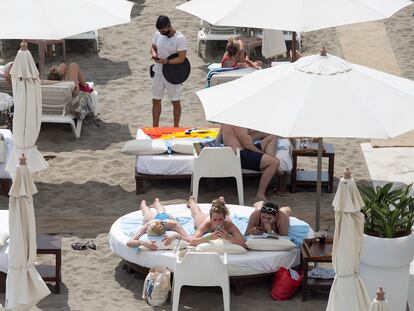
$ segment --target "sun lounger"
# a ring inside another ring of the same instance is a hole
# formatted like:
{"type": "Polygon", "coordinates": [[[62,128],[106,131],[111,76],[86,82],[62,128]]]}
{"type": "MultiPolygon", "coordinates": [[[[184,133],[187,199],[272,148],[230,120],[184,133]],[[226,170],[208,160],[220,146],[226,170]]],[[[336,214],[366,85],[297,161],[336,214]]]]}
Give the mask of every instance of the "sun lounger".
{"type": "Polygon", "coordinates": [[[90,31],[79,34],[69,37],[65,38],[65,40],[92,40],[93,42],[93,47],[95,52],[98,52],[99,47],[98,42],[98,30],[94,30],[90,31]]]}
{"type": "MultiPolygon", "coordinates": [[[[136,157],[135,165],[136,193],[137,194],[145,193],[144,182],[147,181],[173,179],[186,179],[190,180],[192,175],[194,160],[194,156],[189,154],[167,153],[162,154],[152,155],[141,155],[136,157]]],[[[290,143],[288,139],[280,139],[277,154],[277,156],[281,163],[279,170],[279,188],[282,190],[286,190],[287,186],[287,178],[292,168],[292,158],[291,154],[290,143]]],[[[261,176],[261,172],[246,170],[242,170],[243,178],[250,177],[257,177],[261,176]]],[[[140,129],[138,129],[136,139],[148,139],[149,137],[140,129]]]]}

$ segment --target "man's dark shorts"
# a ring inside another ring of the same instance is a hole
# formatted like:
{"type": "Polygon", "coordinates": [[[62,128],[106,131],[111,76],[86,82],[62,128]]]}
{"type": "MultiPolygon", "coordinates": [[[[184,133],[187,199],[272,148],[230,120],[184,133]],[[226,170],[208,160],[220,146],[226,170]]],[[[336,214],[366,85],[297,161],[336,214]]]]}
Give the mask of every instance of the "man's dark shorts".
{"type": "MultiPolygon", "coordinates": [[[[257,171],[261,171],[260,167],[262,156],[263,158],[263,153],[259,153],[254,151],[246,150],[248,149],[244,149],[240,151],[241,163],[241,167],[244,169],[252,170],[257,171]]],[[[261,144],[256,142],[255,146],[259,149],[261,150],[261,144]]]]}

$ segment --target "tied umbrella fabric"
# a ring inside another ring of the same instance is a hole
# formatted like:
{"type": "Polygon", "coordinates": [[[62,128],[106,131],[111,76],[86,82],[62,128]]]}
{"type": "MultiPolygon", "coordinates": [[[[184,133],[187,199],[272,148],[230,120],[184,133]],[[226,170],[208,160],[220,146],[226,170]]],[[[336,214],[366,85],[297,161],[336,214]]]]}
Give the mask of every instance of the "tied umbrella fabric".
{"type": "Polygon", "coordinates": [[[9,232],[10,230],[9,266],[6,283],[6,309],[16,310],[27,310],[50,293],[49,290],[34,266],[36,257],[36,230],[34,209],[33,202],[33,196],[37,191],[30,172],[26,165],[19,165],[16,170],[16,174],[9,195],[9,232]]]}
{"type": "Polygon", "coordinates": [[[14,104],[13,130],[14,146],[9,160],[7,164],[6,169],[13,177],[21,155],[23,152],[27,158],[27,165],[32,173],[45,169],[49,166],[35,145],[40,131],[42,111],[42,101],[39,74],[31,54],[28,50],[20,49],[16,57],[13,66],[11,70],[14,104]]]}
{"type": "Polygon", "coordinates": [[[326,311],[345,311],[349,310],[358,311],[368,311],[370,306],[370,300],[367,292],[358,272],[359,263],[362,244],[364,217],[360,210],[363,205],[363,202],[356,185],[353,179],[349,179],[341,178],[333,203],[335,214],[335,226],[334,241],[332,255],[332,260],[336,275],[330,291],[329,299],[326,311]]]}

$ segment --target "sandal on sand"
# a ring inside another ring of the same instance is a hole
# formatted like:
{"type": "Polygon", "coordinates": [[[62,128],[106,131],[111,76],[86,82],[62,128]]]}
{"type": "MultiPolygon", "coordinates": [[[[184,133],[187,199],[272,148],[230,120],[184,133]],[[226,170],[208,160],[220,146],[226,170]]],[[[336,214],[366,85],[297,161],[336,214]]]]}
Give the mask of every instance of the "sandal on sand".
{"type": "Polygon", "coordinates": [[[87,242],[86,245],[87,247],[91,249],[96,250],[96,245],[93,240],[91,240],[87,242]]]}
{"type": "Polygon", "coordinates": [[[86,250],[88,247],[86,243],[80,242],[75,242],[71,244],[71,247],[75,250],[86,250]]]}

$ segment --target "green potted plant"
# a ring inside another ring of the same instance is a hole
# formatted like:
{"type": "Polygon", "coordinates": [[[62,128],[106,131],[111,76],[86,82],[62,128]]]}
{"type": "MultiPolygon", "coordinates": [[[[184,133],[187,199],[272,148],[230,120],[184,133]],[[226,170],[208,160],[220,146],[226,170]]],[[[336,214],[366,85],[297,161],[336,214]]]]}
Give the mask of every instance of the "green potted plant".
{"type": "Polygon", "coordinates": [[[366,187],[359,187],[365,205],[361,210],[365,217],[363,244],[361,252],[360,274],[371,298],[375,298],[375,291],[380,286],[385,286],[390,307],[394,311],[406,311],[406,306],[410,263],[413,259],[414,253],[414,236],[412,229],[414,222],[414,198],[409,195],[413,184],[399,188],[393,183],[388,183],[383,186],[378,186],[374,188],[366,187]]]}
{"type": "Polygon", "coordinates": [[[388,183],[382,187],[378,186],[374,189],[370,187],[361,187],[360,189],[365,206],[361,211],[365,217],[365,221],[364,232],[369,235],[386,238],[395,238],[405,236],[411,234],[411,229],[414,223],[414,198],[409,195],[412,188],[412,184],[404,188],[398,189],[393,189],[393,183],[388,183]]]}

